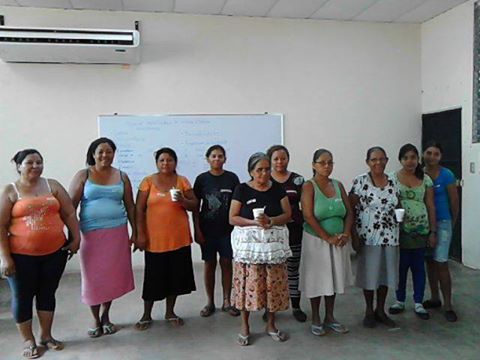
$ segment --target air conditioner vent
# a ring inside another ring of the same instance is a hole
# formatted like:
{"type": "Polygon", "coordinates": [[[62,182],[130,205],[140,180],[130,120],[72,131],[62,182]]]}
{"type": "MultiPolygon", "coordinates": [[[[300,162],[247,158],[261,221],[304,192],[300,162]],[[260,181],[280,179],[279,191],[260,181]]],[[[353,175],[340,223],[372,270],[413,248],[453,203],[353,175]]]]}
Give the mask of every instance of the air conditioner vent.
{"type": "Polygon", "coordinates": [[[113,63],[134,64],[140,62],[140,33],[136,30],[82,29],[48,28],[25,28],[0,26],[0,57],[5,61],[10,62],[87,63],[113,63]]]}
{"type": "Polygon", "coordinates": [[[132,32],[94,31],[71,30],[47,29],[27,29],[5,28],[0,28],[0,42],[44,43],[83,44],[98,44],[121,45],[134,45],[134,36],[132,32]]]}

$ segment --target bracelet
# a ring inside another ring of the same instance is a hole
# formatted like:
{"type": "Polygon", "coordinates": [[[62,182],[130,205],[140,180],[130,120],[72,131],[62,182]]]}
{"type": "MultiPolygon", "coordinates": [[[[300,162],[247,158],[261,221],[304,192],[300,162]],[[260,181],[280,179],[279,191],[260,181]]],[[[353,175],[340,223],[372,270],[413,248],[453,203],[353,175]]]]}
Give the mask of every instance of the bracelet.
{"type": "Polygon", "coordinates": [[[271,218],[270,217],[268,225],[271,226],[273,226],[273,219],[271,218]]]}

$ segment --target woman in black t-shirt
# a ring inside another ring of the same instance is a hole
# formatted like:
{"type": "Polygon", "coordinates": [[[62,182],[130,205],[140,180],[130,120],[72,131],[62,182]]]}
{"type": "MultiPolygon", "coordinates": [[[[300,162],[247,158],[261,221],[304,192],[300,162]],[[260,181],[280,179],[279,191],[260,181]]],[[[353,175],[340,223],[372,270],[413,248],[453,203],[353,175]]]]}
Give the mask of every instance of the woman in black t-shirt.
{"type": "Polygon", "coordinates": [[[289,303],[289,298],[286,261],[292,254],[288,245],[288,230],[285,225],[291,219],[291,211],[287,196],[282,187],[270,180],[270,160],[264,153],[256,153],[250,157],[248,164],[248,170],[252,178],[249,182],[238,185],[234,192],[230,210],[230,224],[235,226],[231,236],[234,261],[234,304],[242,313],[242,325],[237,341],[242,346],[249,344],[249,312],[267,309],[268,315],[266,332],[276,341],[286,341],[287,335],[276,328],[275,321],[275,312],[288,309],[289,303]]]}
{"type": "Polygon", "coordinates": [[[225,149],[220,145],[213,145],[206,152],[207,161],[210,166],[210,170],[199,175],[196,179],[194,185],[195,196],[201,201],[199,208],[194,213],[195,240],[201,247],[204,264],[204,279],[207,296],[207,303],[200,313],[204,318],[212,315],[215,310],[214,298],[215,276],[217,261],[217,251],[220,257],[220,264],[222,273],[223,299],[222,310],[233,316],[237,316],[241,314],[230,302],[232,283],[232,251],[230,237],[233,227],[229,223],[228,215],[233,191],[239,183],[238,177],[233,173],[222,169],[226,159],[225,149]]]}
{"type": "Polygon", "coordinates": [[[293,255],[287,259],[287,265],[290,299],[292,307],[292,313],[295,319],[300,322],[305,322],[307,317],[305,313],[300,308],[300,292],[298,288],[299,284],[299,270],[301,250],[301,245],[303,229],[303,216],[300,207],[301,191],[304,180],[302,176],[294,172],[288,171],[289,157],[289,151],[284,145],[274,145],[268,149],[267,154],[270,159],[272,169],[271,174],[271,178],[272,182],[277,183],[283,187],[287,194],[292,211],[292,219],[287,225],[289,232],[289,245],[293,255]]]}

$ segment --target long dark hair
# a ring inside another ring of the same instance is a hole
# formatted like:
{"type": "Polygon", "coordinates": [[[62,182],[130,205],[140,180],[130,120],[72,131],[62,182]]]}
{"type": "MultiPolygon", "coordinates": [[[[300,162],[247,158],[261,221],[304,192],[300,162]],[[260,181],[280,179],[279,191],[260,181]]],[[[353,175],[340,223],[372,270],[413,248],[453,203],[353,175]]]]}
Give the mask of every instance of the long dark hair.
{"type": "Polygon", "coordinates": [[[102,137],[95,140],[89,145],[86,156],[86,164],[90,166],[94,166],[95,164],[94,154],[98,146],[103,143],[107,143],[112,149],[115,154],[117,148],[116,147],[115,143],[110,139],[105,137],[102,137]]]}
{"type": "Polygon", "coordinates": [[[424,180],[424,174],[423,167],[420,161],[420,158],[418,150],[413,144],[408,143],[402,146],[399,151],[398,159],[400,162],[405,155],[405,154],[411,151],[415,153],[418,159],[418,163],[414,173],[416,177],[420,180],[424,180]]]}

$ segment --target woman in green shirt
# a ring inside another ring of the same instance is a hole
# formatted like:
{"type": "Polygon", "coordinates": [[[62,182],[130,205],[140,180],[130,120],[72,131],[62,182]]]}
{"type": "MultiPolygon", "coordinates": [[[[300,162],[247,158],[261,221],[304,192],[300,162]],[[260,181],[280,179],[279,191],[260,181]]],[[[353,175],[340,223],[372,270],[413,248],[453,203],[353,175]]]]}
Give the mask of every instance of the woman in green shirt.
{"type": "Polygon", "coordinates": [[[345,287],[352,284],[352,277],[349,248],[345,246],[350,241],[353,218],[348,198],[343,186],[339,181],[330,178],[333,168],[333,158],[330,150],[320,149],[314,153],[312,166],[314,173],[314,177],[305,183],[302,190],[301,202],[304,219],[304,227],[300,266],[300,280],[299,289],[311,301],[312,316],[311,333],[317,336],[324,335],[326,329],[345,334],[349,330],[336,320],[333,313],[336,294],[340,294],[344,292],[345,287]],[[326,311],[323,325],[320,319],[319,310],[322,295],[324,296],[326,311]]]}
{"type": "Polygon", "coordinates": [[[399,282],[396,294],[397,301],[389,308],[390,314],[397,314],[403,312],[405,308],[407,273],[410,268],[412,274],[414,292],[415,312],[420,318],[425,320],[429,319],[429,314],[422,305],[426,280],[424,260],[426,247],[436,247],[436,226],[433,183],[430,177],[425,174],[419,162],[419,154],[417,148],[411,144],[405,144],[399,151],[399,159],[403,167],[394,174],[400,191],[400,199],[401,207],[405,209],[405,215],[400,232],[400,249],[399,282]]]}

